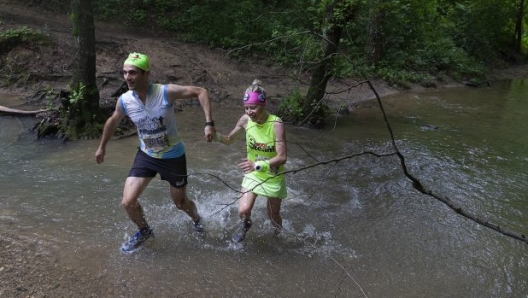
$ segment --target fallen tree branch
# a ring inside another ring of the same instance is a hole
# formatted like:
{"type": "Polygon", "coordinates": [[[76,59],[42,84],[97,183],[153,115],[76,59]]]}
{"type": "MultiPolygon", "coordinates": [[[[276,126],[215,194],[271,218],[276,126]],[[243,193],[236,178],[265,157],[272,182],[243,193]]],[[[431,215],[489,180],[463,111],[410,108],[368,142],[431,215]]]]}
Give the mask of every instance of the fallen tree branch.
{"type": "Polygon", "coordinates": [[[431,190],[424,186],[418,178],[411,174],[408,170],[404,156],[399,150],[396,144],[392,129],[388,120],[379,95],[370,81],[366,80],[370,88],[375,95],[391,138],[392,144],[396,151],[396,156],[399,158],[401,166],[405,176],[412,181],[412,185],[416,190],[437,200],[443,203],[457,213],[466,218],[511,238],[521,241],[528,244],[528,238],[523,234],[506,229],[497,224],[491,223],[487,219],[483,219],[465,210],[446,196],[436,194],[431,190]]]}
{"type": "Polygon", "coordinates": [[[20,116],[21,115],[29,115],[33,116],[40,113],[49,111],[48,109],[30,110],[22,110],[10,108],[3,106],[0,105],[0,113],[10,115],[20,116]]]}

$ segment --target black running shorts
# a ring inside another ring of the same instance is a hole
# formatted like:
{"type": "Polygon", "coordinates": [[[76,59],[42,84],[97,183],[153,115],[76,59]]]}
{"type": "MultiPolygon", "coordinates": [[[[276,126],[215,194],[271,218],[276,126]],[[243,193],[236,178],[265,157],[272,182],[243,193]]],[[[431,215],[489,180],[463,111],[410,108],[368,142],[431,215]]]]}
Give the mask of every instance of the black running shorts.
{"type": "Polygon", "coordinates": [[[187,185],[187,177],[186,158],[185,154],[177,158],[165,159],[152,158],[142,151],[138,150],[133,164],[129,172],[128,177],[155,177],[159,172],[161,179],[169,182],[172,187],[181,188],[187,185]]]}

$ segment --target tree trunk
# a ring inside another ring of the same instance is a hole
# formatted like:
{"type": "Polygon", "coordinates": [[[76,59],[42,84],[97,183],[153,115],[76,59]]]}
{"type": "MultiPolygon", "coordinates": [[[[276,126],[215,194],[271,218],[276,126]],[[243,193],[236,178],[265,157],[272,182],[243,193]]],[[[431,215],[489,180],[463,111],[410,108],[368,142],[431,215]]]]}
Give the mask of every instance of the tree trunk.
{"type": "Polygon", "coordinates": [[[383,55],[384,43],[383,22],[385,18],[386,12],[384,8],[374,7],[372,11],[370,19],[368,39],[367,43],[366,56],[366,60],[368,65],[375,65],[382,59],[383,55]]]}
{"type": "Polygon", "coordinates": [[[304,119],[300,124],[319,128],[324,127],[326,115],[325,107],[322,102],[326,94],[326,89],[328,82],[332,76],[333,65],[334,57],[338,52],[339,45],[344,27],[347,23],[354,18],[355,13],[357,6],[350,6],[351,4],[343,0],[334,0],[331,4],[326,5],[322,32],[325,44],[323,56],[321,60],[315,68],[312,74],[310,85],[306,96],[303,102],[302,112],[304,119]],[[335,14],[338,8],[343,9],[346,15],[341,15],[336,19],[335,14]]]}
{"type": "Polygon", "coordinates": [[[313,71],[309,89],[303,103],[302,113],[305,118],[300,125],[306,125],[314,127],[323,127],[325,124],[325,112],[323,108],[322,101],[325,96],[327,83],[332,76],[331,72],[333,55],[337,53],[339,43],[343,28],[341,25],[333,23],[333,15],[335,7],[340,4],[341,0],[336,0],[332,3],[327,5],[323,23],[323,33],[325,47],[322,59],[317,65],[313,71]]]}
{"type": "Polygon", "coordinates": [[[515,49],[517,53],[521,53],[522,51],[522,43],[523,29],[522,31],[523,26],[524,12],[525,4],[525,0],[520,0],[519,3],[515,29],[515,34],[514,43],[515,49]]]}
{"type": "Polygon", "coordinates": [[[72,12],[71,17],[73,24],[73,35],[76,48],[75,65],[73,76],[70,85],[70,93],[68,98],[63,100],[63,109],[61,119],[61,129],[64,133],[66,138],[94,138],[99,136],[104,119],[103,112],[98,104],[100,99],[96,79],[95,26],[93,12],[92,0],[71,0],[72,12]]]}

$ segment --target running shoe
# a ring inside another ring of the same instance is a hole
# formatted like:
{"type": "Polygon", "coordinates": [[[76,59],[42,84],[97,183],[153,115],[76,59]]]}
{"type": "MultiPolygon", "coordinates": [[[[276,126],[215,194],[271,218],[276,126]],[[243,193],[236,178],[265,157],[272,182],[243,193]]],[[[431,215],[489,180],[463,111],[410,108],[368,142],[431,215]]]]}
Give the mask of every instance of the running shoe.
{"type": "Polygon", "coordinates": [[[249,220],[244,220],[246,221],[242,221],[239,223],[239,227],[235,233],[233,234],[232,239],[234,242],[239,243],[243,241],[245,239],[247,231],[251,228],[252,222],[249,220]]]}
{"type": "Polygon", "coordinates": [[[134,236],[124,243],[123,243],[121,247],[121,251],[124,253],[131,253],[138,249],[143,243],[154,236],[153,230],[150,228],[145,228],[135,233],[134,236]]]}
{"type": "Polygon", "coordinates": [[[197,221],[193,221],[193,230],[198,234],[203,234],[204,232],[204,227],[201,221],[201,219],[200,217],[197,221]]]}

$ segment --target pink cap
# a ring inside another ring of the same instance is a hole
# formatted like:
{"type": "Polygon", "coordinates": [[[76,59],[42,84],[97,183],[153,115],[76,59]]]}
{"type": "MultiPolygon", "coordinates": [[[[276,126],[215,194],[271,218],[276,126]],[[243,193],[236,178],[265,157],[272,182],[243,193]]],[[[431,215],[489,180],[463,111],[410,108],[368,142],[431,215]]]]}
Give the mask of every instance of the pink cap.
{"type": "Polygon", "coordinates": [[[244,105],[266,105],[266,93],[264,92],[246,92],[244,96],[243,101],[244,105]]]}

